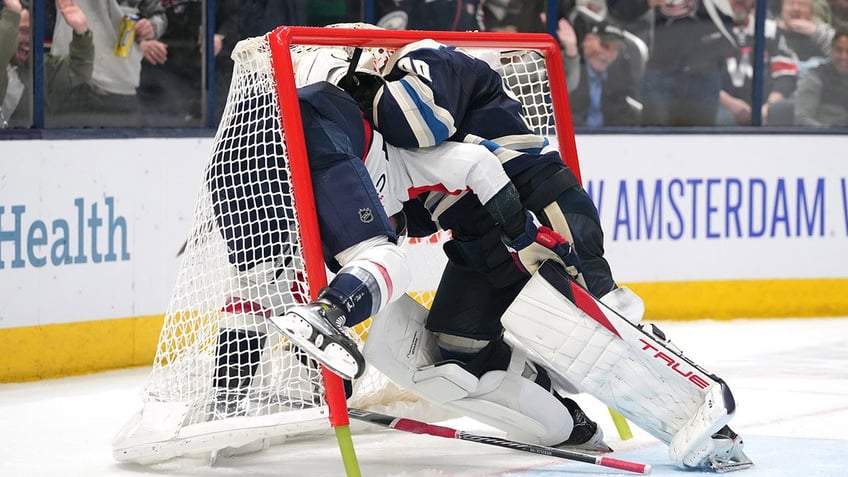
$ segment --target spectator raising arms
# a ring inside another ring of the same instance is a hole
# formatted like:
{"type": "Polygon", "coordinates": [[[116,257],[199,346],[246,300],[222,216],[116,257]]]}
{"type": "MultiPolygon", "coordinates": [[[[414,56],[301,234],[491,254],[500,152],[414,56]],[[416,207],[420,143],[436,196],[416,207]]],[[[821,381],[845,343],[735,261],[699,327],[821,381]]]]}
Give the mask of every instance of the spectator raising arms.
{"type": "MultiPolygon", "coordinates": [[[[4,9],[0,15],[0,70],[0,127],[29,127],[32,122],[32,75],[30,17],[29,11],[23,8],[20,0],[3,0],[4,9]]],[[[65,99],[69,91],[91,80],[94,60],[94,47],[91,33],[88,28],[87,18],[74,0],[58,0],[57,4],[62,16],[62,21],[72,32],[67,54],[59,56],[45,56],[46,103],[45,108],[48,117],[63,108],[65,99]]]]}
{"type": "Polygon", "coordinates": [[[829,61],[819,66],[800,79],[796,95],[795,116],[796,125],[823,127],[848,127],[848,30],[843,29],[836,32],[832,44],[829,61]]]}

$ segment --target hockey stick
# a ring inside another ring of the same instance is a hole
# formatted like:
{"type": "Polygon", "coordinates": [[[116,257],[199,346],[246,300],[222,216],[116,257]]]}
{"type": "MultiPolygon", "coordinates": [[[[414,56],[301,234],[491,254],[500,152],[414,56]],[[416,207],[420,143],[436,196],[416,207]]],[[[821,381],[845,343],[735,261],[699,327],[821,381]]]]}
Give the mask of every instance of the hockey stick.
{"type": "Polygon", "coordinates": [[[417,434],[425,434],[440,437],[469,441],[517,450],[542,455],[555,457],[643,474],[648,474],[651,470],[651,465],[625,461],[617,459],[539,445],[520,442],[502,438],[473,434],[447,427],[430,424],[420,421],[392,416],[365,410],[349,408],[348,412],[351,418],[394,429],[417,434]]]}

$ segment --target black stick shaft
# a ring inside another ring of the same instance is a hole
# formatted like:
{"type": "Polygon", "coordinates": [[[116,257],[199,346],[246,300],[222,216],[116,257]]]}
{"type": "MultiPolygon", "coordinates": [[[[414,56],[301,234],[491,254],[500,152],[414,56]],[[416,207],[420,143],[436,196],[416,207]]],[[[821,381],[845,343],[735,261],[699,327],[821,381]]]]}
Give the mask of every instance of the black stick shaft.
{"type": "Polygon", "coordinates": [[[457,439],[512,449],[525,452],[583,462],[647,475],[652,470],[650,465],[624,461],[617,459],[550,447],[536,444],[525,443],[502,438],[479,435],[466,432],[443,426],[435,425],[415,420],[391,416],[375,412],[349,408],[349,414],[352,418],[394,429],[419,434],[424,434],[447,438],[457,439]]]}

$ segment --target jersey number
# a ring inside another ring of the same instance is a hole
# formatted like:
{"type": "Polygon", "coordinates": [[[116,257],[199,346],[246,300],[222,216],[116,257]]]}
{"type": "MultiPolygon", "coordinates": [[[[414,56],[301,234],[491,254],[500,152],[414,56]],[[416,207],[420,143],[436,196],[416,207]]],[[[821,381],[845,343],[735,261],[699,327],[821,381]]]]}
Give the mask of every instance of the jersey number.
{"type": "Polygon", "coordinates": [[[408,57],[404,57],[399,61],[397,65],[401,70],[418,75],[430,82],[432,82],[430,76],[429,65],[423,61],[412,59],[408,57]]]}

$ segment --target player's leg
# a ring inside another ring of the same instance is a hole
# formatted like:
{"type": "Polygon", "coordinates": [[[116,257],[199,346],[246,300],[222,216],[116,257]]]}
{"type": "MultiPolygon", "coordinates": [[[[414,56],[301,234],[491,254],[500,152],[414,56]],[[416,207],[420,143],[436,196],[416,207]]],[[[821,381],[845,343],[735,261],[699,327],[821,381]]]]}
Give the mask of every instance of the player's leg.
{"type": "MultiPolygon", "coordinates": [[[[586,191],[580,185],[573,185],[562,190],[553,201],[540,205],[545,200],[535,200],[530,196],[528,205],[537,209],[539,219],[569,240],[573,242],[582,263],[582,283],[594,296],[599,298],[634,323],[640,321],[644,313],[644,302],[627,287],[619,287],[614,281],[609,264],[604,256],[604,235],[596,207],[586,191]]],[[[536,187],[544,188],[543,184],[536,187]]],[[[557,184],[550,187],[555,189],[557,184]]]]}
{"type": "MultiPolygon", "coordinates": [[[[231,271],[224,297],[215,349],[215,368],[213,374],[213,384],[216,390],[215,417],[228,417],[239,413],[239,406],[247,396],[266,342],[267,326],[265,319],[276,310],[281,310],[295,301],[299,297],[279,279],[286,268],[293,269],[292,262],[297,259],[294,251],[286,247],[294,224],[291,207],[283,199],[291,192],[286,189],[284,166],[277,163],[284,155],[253,155],[247,147],[218,150],[214,155],[207,171],[206,185],[210,192],[216,224],[227,247],[231,271]]],[[[238,133],[224,130],[221,134],[238,133]]]]}
{"type": "Polygon", "coordinates": [[[574,186],[564,191],[552,202],[544,206],[538,213],[540,221],[547,224],[557,231],[568,231],[563,235],[567,237],[569,231],[582,263],[582,271],[588,290],[597,297],[601,297],[613,290],[616,286],[609,264],[604,256],[604,236],[597,210],[585,190],[579,186],[574,186]]]}
{"type": "Polygon", "coordinates": [[[364,370],[364,360],[355,342],[347,336],[345,329],[361,322],[374,314],[389,302],[394,301],[406,288],[409,277],[404,256],[397,247],[390,243],[385,236],[364,241],[352,249],[344,252],[356,256],[339,270],[329,285],[320,291],[317,300],[308,304],[292,306],[284,315],[270,317],[270,321],[278,327],[295,343],[312,357],[346,379],[358,378],[364,370]]]}
{"type": "Polygon", "coordinates": [[[474,270],[449,262],[441,281],[427,320],[427,329],[434,333],[443,361],[428,370],[431,377],[428,381],[434,383],[442,382],[445,377],[466,372],[476,385],[463,398],[452,400],[448,404],[470,416],[511,433],[517,439],[529,439],[549,445],[569,445],[592,450],[607,451],[608,447],[603,441],[603,433],[596,423],[589,419],[575,402],[554,392],[546,370],[530,360],[524,352],[509,345],[503,339],[499,318],[521,288],[521,283],[505,288],[493,288],[485,276],[474,270]]]}

